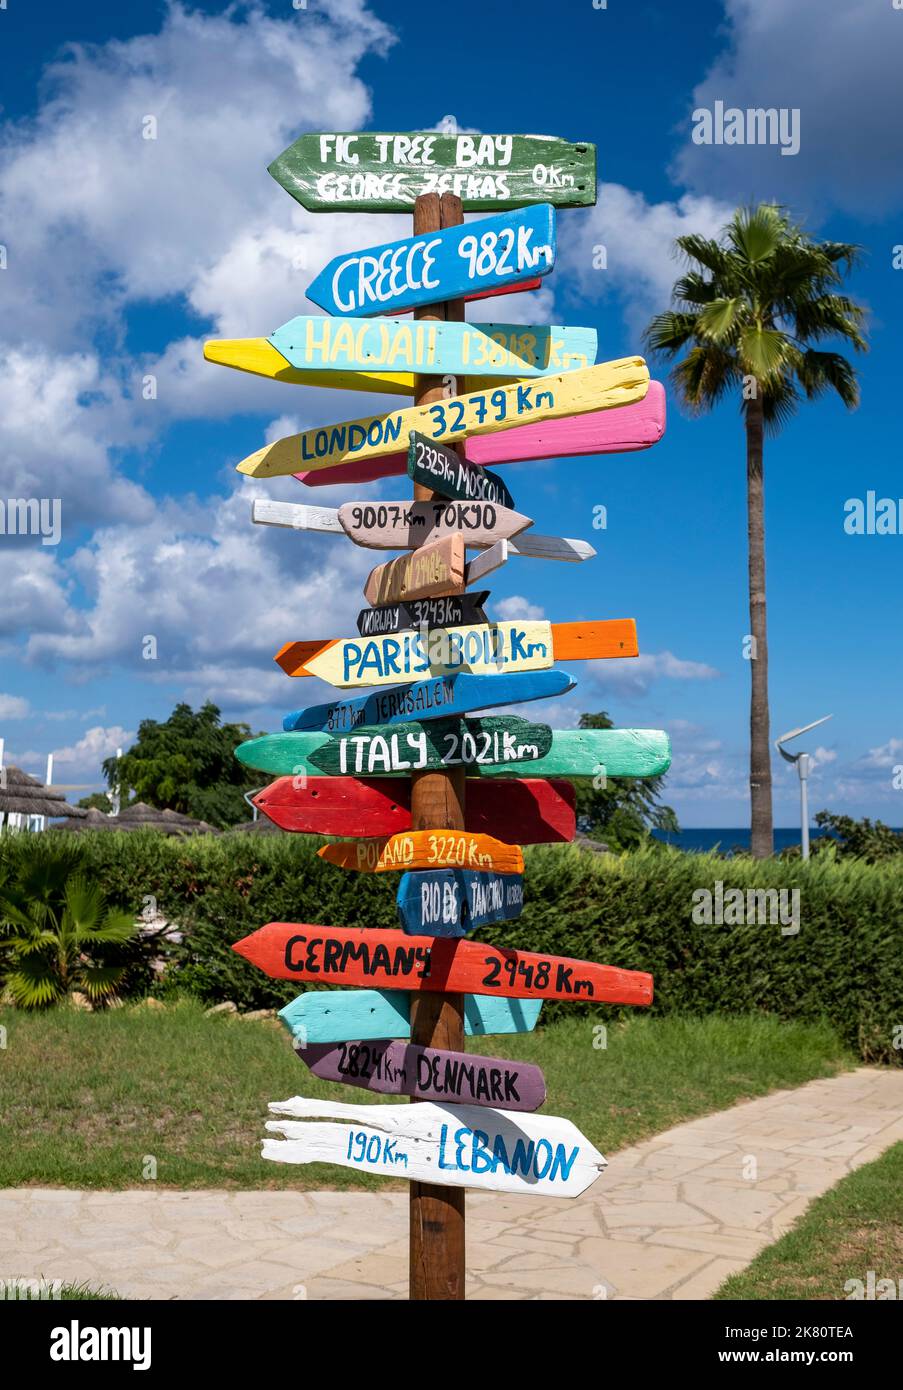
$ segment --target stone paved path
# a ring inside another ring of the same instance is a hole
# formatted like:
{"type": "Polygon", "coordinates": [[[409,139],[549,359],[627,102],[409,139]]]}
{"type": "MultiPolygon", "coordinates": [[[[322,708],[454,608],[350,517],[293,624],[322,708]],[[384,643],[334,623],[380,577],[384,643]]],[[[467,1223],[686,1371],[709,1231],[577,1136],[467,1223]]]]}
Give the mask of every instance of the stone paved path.
{"type": "MultiPolygon", "coordinates": [[[[588,1192],[574,1201],[468,1194],[468,1297],[485,1299],[704,1298],[791,1225],[814,1197],[903,1137],[903,1070],[864,1069],[743,1104],[683,1125],[612,1156],[608,1170],[588,1192]]],[[[125,1296],[152,1298],[277,1299],[402,1299],[407,1293],[407,1196],[403,1193],[173,1191],[148,1188],[114,1193],[50,1189],[0,1189],[0,1278],[23,1276],[109,1284],[125,1296]]]]}

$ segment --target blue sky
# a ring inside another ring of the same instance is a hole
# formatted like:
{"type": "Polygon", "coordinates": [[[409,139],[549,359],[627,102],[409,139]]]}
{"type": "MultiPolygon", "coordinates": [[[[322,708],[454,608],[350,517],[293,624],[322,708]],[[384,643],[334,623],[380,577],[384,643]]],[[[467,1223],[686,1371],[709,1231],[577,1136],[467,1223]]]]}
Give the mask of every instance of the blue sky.
{"type": "MultiPolygon", "coordinates": [[[[363,396],[282,386],[203,362],[205,337],[263,336],[308,306],[304,287],[333,254],[410,233],[407,216],[307,214],[266,175],[266,164],[303,130],[429,128],[451,114],[463,128],[548,133],[597,143],[600,185],[597,207],[560,214],[560,261],[540,292],[505,304],[511,319],[595,325],[603,360],[639,351],[642,325],[665,304],[679,268],[670,255],[674,236],[691,229],[714,235],[736,202],[777,196],[815,233],[860,242],[866,255],[849,288],[869,310],[870,354],[861,360],[862,407],[851,415],[832,400],[807,407],[766,451],[770,662],[773,733],[833,712],[818,736],[812,805],[901,823],[903,649],[898,641],[903,534],[849,536],[843,526],[847,498],[901,497],[897,368],[903,274],[893,263],[903,232],[899,99],[903,14],[888,0],[668,4],[462,0],[426,19],[414,0],[308,0],[308,5],[41,4],[10,0],[0,15],[0,240],[6,264],[0,276],[0,496],[62,499],[61,544],[0,534],[0,730],[9,760],[40,774],[54,751],[57,781],[100,786],[100,759],[131,740],[142,717],[165,718],[177,699],[217,701],[226,716],[274,730],[287,710],[325,697],[319,684],[290,682],[270,659],[285,639],[350,634],[372,555],[326,536],[283,534],[249,524],[253,495],[339,504],[348,489],[310,493],[289,479],[259,485],[234,473],[234,464],[268,439],[364,413],[363,396]],[[715,103],[799,109],[800,151],[692,143],[692,110],[715,103]],[[606,246],[608,269],[592,270],[593,246],[606,246]],[[157,117],[157,140],[141,139],[144,116],[157,117]],[[143,399],[145,377],[156,378],[156,398],[143,399]],[[147,635],[156,638],[156,660],[144,660],[147,635]]],[[[645,453],[509,466],[504,478],[540,531],[592,539],[599,556],[581,567],[515,559],[491,581],[494,614],[637,618],[641,660],[574,665],[578,690],[541,713],[564,728],[583,710],[606,708],[620,726],[668,728],[675,750],[667,797],[688,827],[745,823],[748,698],[744,442],[733,404],[700,421],[684,419],[670,392],[666,438],[645,453]],[[593,507],[607,507],[607,530],[593,531],[593,507]]],[[[793,775],[775,759],[776,823],[794,824],[798,799],[793,775]]],[[[390,497],[398,481],[357,490],[390,497]]]]}

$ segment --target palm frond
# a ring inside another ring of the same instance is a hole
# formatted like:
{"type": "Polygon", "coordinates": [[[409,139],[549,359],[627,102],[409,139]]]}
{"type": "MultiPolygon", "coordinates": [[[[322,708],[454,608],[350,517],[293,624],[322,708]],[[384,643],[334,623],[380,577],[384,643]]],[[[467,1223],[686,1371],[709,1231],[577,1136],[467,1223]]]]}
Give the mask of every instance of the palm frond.
{"type": "Polygon", "coordinates": [[[644,333],[644,344],[650,352],[673,356],[684,346],[696,338],[698,330],[698,315],[668,310],[656,316],[647,327],[644,333]]]}
{"type": "Polygon", "coordinates": [[[860,399],[858,379],[854,367],[840,354],[809,349],[800,354],[800,359],[796,367],[796,375],[808,399],[816,399],[832,388],[847,408],[854,409],[859,405],[860,399]]]}
{"type": "Polygon", "coordinates": [[[84,991],[90,999],[99,999],[112,994],[124,975],[124,967],[118,966],[85,966],[78,971],[77,978],[84,991]]]}

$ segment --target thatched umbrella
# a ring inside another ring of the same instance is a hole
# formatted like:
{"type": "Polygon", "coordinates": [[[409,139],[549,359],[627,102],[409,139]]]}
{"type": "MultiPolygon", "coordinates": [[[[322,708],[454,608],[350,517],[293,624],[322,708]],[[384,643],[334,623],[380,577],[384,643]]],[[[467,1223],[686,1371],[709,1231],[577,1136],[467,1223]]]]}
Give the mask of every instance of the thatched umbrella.
{"type": "Polygon", "coordinates": [[[69,805],[61,792],[50,787],[13,765],[7,765],[0,772],[0,815],[6,816],[17,813],[29,816],[42,816],[48,818],[84,818],[88,813],[82,808],[69,805]]]}
{"type": "Polygon", "coordinates": [[[232,826],[227,833],[244,833],[267,834],[271,833],[282,834],[286,833],[269,818],[262,814],[259,819],[246,822],[232,826]]]}
{"type": "Polygon", "coordinates": [[[170,809],[158,809],[141,802],[137,802],[125,808],[116,816],[106,815],[99,811],[89,812],[85,823],[64,827],[76,831],[92,829],[133,831],[145,828],[172,835],[187,835],[205,833],[220,834],[218,830],[204,821],[195,819],[170,809]]]}

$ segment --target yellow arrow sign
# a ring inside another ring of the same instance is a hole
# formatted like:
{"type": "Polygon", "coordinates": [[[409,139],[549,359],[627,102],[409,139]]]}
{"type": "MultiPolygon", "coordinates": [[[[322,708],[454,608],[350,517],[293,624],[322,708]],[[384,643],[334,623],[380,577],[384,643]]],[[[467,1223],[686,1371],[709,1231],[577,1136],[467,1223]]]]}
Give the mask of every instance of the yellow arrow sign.
{"type": "Polygon", "coordinates": [[[406,448],[410,431],[417,431],[433,442],[456,442],[468,437],[496,433],[524,424],[566,417],[630,404],[644,399],[649,384],[649,371],[642,357],[630,357],[534,381],[477,391],[425,405],[311,430],[278,441],[255,452],[237,465],[238,472],[257,477],[272,477],[325,468],[353,460],[382,457],[406,448]]]}

